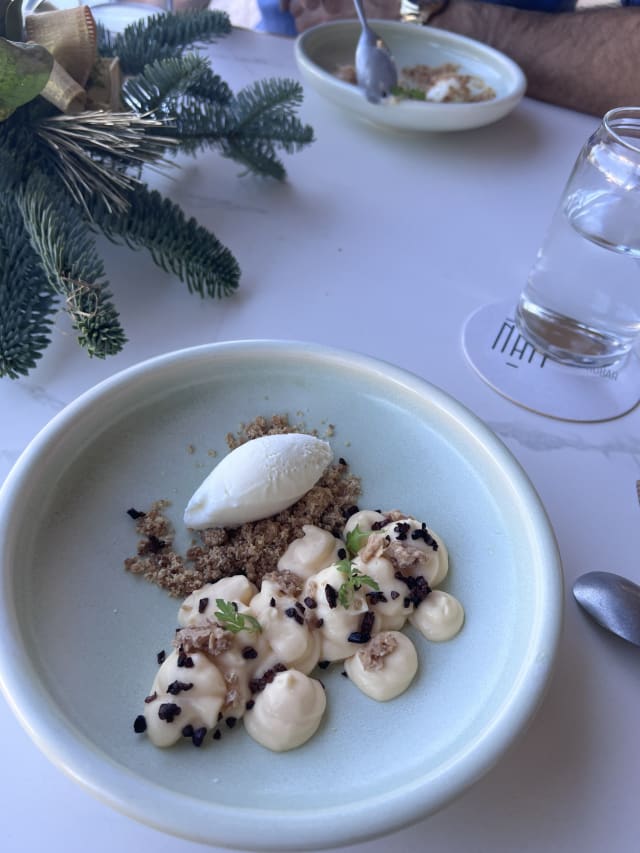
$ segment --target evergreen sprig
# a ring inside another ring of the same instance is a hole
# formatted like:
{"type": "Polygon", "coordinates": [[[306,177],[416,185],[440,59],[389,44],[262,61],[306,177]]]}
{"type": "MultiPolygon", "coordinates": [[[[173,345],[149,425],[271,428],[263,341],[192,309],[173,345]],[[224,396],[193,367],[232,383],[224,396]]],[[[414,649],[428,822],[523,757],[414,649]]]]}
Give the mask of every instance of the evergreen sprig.
{"type": "MultiPolygon", "coordinates": [[[[232,31],[227,13],[205,10],[155,16],[130,26],[120,35],[112,36],[99,26],[98,51],[101,56],[118,56],[123,73],[128,76],[120,94],[127,112],[86,112],[65,117],[41,96],[33,95],[27,103],[10,99],[11,112],[0,123],[0,375],[15,378],[31,370],[48,344],[54,312],[62,307],[69,313],[80,344],[92,355],[102,357],[119,352],[126,341],[95,244],[95,233],[102,231],[110,240],[137,249],[146,248],[157,265],[182,279],[190,291],[207,298],[229,295],[237,288],[241,269],[232,253],[212,234],[143,182],[143,165],[165,165],[168,152],[192,153],[211,146],[256,174],[284,179],[285,169],[277,153],[291,153],[313,141],[313,130],[296,117],[303,91],[295,81],[271,79],[245,88],[236,96],[211,66],[209,60],[186,49],[199,42],[209,42],[232,31]]],[[[7,94],[7,82],[0,74],[0,93],[7,94]]]]}
{"type": "Polygon", "coordinates": [[[23,219],[14,197],[7,193],[0,193],[0,374],[14,379],[27,374],[35,365],[50,342],[49,332],[55,307],[55,299],[37,254],[33,248],[26,232],[23,219]]]}
{"type": "Polygon", "coordinates": [[[176,15],[158,14],[130,25],[121,33],[114,36],[101,26],[98,27],[98,52],[104,56],[117,56],[122,70],[127,75],[139,74],[149,64],[181,55],[186,46],[199,42],[210,42],[231,32],[231,23],[227,13],[216,10],[188,10],[176,15]]]}
{"type": "Polygon", "coordinates": [[[119,352],[126,341],[116,310],[112,303],[105,276],[103,263],[96,250],[95,241],[81,210],[70,202],[68,196],[55,180],[35,170],[23,185],[16,198],[30,242],[37,252],[51,290],[63,298],[65,307],[78,334],[78,342],[93,356],[103,357],[119,352]]]}
{"type": "Polygon", "coordinates": [[[141,186],[128,195],[128,208],[125,212],[109,211],[101,199],[94,199],[91,208],[92,219],[97,227],[112,241],[137,249],[144,248],[148,249],[155,263],[167,272],[172,272],[185,282],[189,290],[203,296],[217,297],[229,295],[238,287],[240,268],[234,256],[216,237],[201,226],[192,218],[188,220],[180,207],[156,191],[149,191],[147,187],[141,186]]]}
{"type": "Polygon", "coordinates": [[[188,97],[222,105],[228,103],[232,97],[231,89],[219,76],[214,74],[205,58],[193,53],[151,63],[138,75],[125,81],[122,88],[122,99],[127,107],[141,113],[152,113],[157,118],[170,118],[173,112],[172,107],[180,98],[188,97]]]}

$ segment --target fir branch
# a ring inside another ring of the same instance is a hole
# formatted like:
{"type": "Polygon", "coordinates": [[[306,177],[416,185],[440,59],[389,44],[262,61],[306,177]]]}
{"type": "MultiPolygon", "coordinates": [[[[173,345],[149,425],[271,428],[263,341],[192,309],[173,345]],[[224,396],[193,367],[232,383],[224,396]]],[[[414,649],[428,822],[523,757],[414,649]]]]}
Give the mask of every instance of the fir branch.
{"type": "Polygon", "coordinates": [[[238,130],[264,124],[277,126],[283,117],[292,116],[303,100],[303,90],[300,83],[291,79],[271,78],[258,81],[246,87],[239,92],[236,98],[233,109],[237,124],[238,130]]]}
{"type": "Polygon", "coordinates": [[[159,60],[180,56],[186,48],[197,42],[210,42],[231,32],[231,23],[227,13],[216,10],[188,10],[178,14],[156,15],[130,25],[120,34],[112,36],[102,27],[98,26],[98,52],[104,56],[118,56],[123,73],[129,75],[141,73],[145,66],[159,60]]]}
{"type": "Polygon", "coordinates": [[[122,98],[126,106],[137,112],[152,114],[157,119],[165,119],[173,113],[171,107],[177,99],[187,96],[212,103],[225,104],[233,98],[230,88],[219,76],[214,74],[206,58],[191,53],[186,55],[155,62],[149,65],[138,75],[125,81],[122,88],[122,98]]]}
{"type": "Polygon", "coordinates": [[[9,119],[0,123],[0,193],[12,191],[18,187],[40,163],[42,159],[37,137],[33,132],[32,122],[38,118],[41,112],[30,103],[16,110],[9,119]]]}
{"type": "Polygon", "coordinates": [[[55,308],[55,299],[38,258],[30,242],[19,210],[12,195],[0,193],[0,376],[14,379],[27,374],[34,366],[50,342],[49,333],[55,308]]]}
{"type": "Polygon", "coordinates": [[[215,147],[226,157],[241,163],[247,170],[260,175],[283,179],[287,174],[277,155],[278,148],[291,153],[311,143],[314,137],[312,128],[302,123],[295,112],[302,100],[302,87],[294,80],[270,78],[243,89],[236,97],[222,103],[189,96],[191,81],[201,81],[202,67],[195,62],[196,57],[187,56],[181,59],[158,63],[134,80],[126,91],[126,98],[130,106],[144,105],[156,118],[164,118],[168,123],[167,131],[178,141],[180,150],[192,154],[204,148],[215,147]]]}
{"type": "Polygon", "coordinates": [[[172,272],[187,284],[189,291],[204,296],[217,297],[229,295],[238,287],[240,269],[234,256],[216,237],[201,226],[192,218],[188,220],[179,206],[143,185],[129,195],[127,213],[109,212],[99,199],[93,199],[91,213],[95,224],[113,242],[124,244],[134,249],[143,248],[148,249],[155,263],[167,272],[172,272]]]}
{"type": "Polygon", "coordinates": [[[35,130],[51,151],[51,168],[59,176],[74,201],[86,209],[86,197],[95,194],[102,196],[108,209],[124,209],[127,203],[126,194],[140,184],[140,172],[143,165],[170,166],[163,156],[167,148],[175,146],[175,142],[166,135],[151,135],[151,131],[162,132],[166,125],[163,121],[127,112],[86,111],[78,115],[59,115],[48,117],[35,125],[35,130]],[[134,174],[127,173],[127,168],[134,168],[134,174]]]}
{"type": "Polygon", "coordinates": [[[53,179],[35,170],[28,180],[23,184],[17,197],[24,223],[32,244],[39,256],[50,287],[64,298],[64,305],[78,334],[78,341],[92,356],[103,357],[119,352],[126,341],[105,278],[103,264],[97,253],[94,239],[78,208],[71,204],[63,188],[53,179]]]}
{"type": "Polygon", "coordinates": [[[224,157],[231,159],[245,167],[244,174],[251,173],[284,181],[286,177],[286,171],[282,163],[275,154],[273,146],[268,142],[261,140],[249,140],[232,137],[220,141],[220,151],[224,157]]]}

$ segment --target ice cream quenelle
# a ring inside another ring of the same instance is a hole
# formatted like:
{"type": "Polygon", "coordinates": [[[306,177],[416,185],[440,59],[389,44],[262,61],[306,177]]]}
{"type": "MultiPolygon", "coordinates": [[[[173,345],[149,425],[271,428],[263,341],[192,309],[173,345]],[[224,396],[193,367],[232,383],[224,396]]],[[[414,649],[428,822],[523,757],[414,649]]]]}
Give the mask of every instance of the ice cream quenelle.
{"type": "Polygon", "coordinates": [[[290,507],[313,487],[334,458],[330,443],[300,432],[262,436],[241,444],[221,460],[194,493],[185,510],[184,521],[188,528],[200,530],[212,527],[233,527],[272,516],[290,507]]]}
{"type": "Polygon", "coordinates": [[[134,728],[138,732],[146,731],[153,744],[165,748],[186,737],[200,747],[208,733],[216,740],[224,727],[232,727],[243,717],[247,733],[261,745],[276,752],[297,748],[311,738],[321,725],[327,701],[324,687],[313,673],[343,659],[345,674],[364,694],[382,703],[394,699],[410,686],[418,670],[418,653],[411,639],[400,631],[408,620],[428,640],[440,642],[454,637],[464,624],[463,606],[449,593],[433,588],[446,577],[449,567],[447,551],[440,537],[424,524],[396,510],[385,513],[366,510],[351,515],[341,537],[307,524],[301,537],[292,542],[281,557],[277,570],[264,575],[259,589],[244,576],[227,577],[196,590],[180,606],[172,653],[163,660],[134,728]]]}

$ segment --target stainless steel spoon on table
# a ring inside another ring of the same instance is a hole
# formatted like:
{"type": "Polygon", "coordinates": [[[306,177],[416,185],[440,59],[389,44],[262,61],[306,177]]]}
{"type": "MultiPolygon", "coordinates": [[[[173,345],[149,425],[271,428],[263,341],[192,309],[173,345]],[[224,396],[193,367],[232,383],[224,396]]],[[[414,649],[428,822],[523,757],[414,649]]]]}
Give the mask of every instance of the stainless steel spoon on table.
{"type": "Polygon", "coordinates": [[[362,88],[368,100],[373,103],[378,103],[383,98],[389,95],[398,82],[398,76],[395,62],[388,48],[368,24],[362,4],[362,0],[354,0],[355,5],[362,29],[356,48],[355,61],[356,74],[358,86],[362,88]]]}
{"type": "Polygon", "coordinates": [[[573,587],[573,594],[579,605],[601,626],[631,643],[640,646],[640,586],[625,578],[616,574],[596,571],[585,574],[578,578],[573,587]]]}

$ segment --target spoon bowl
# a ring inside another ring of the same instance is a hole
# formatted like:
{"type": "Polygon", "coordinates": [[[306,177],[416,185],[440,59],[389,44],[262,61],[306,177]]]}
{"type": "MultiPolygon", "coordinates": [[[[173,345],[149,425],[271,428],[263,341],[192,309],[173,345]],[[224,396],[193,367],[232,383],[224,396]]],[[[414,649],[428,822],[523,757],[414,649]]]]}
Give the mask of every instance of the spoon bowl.
{"type": "Polygon", "coordinates": [[[640,586],[617,574],[596,571],[585,574],[578,578],[573,587],[573,594],[579,605],[601,626],[632,644],[640,646],[640,586]]]}
{"type": "Polygon", "coordinates": [[[359,87],[363,89],[366,97],[371,103],[378,103],[385,97],[392,93],[398,82],[398,74],[396,64],[389,49],[382,39],[372,30],[367,21],[361,0],[354,0],[355,5],[362,29],[356,48],[355,61],[356,76],[359,87]]]}

